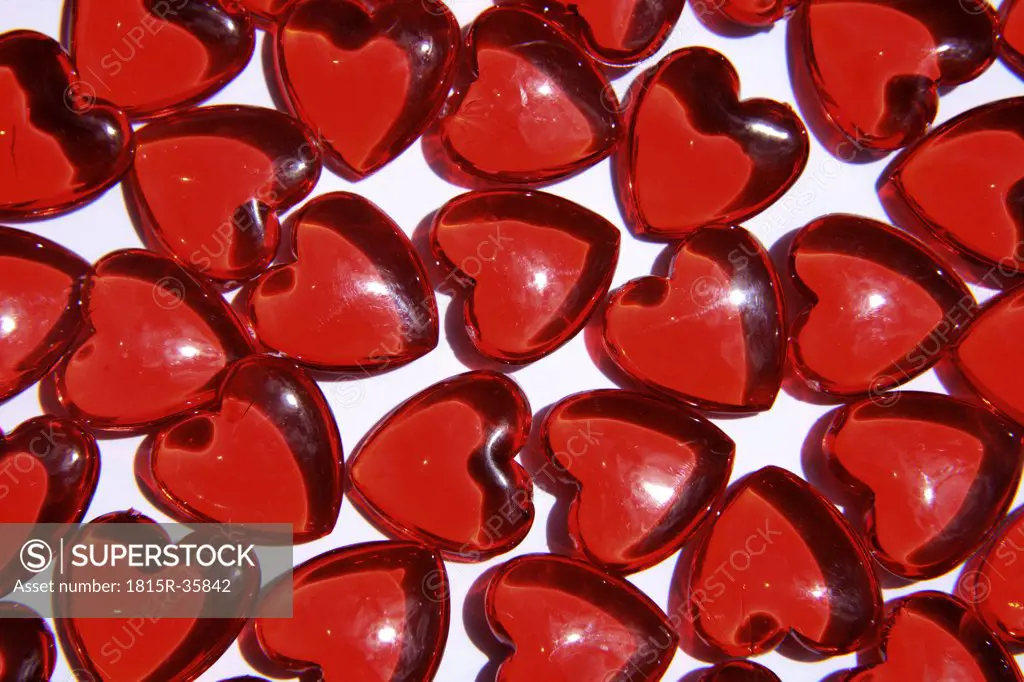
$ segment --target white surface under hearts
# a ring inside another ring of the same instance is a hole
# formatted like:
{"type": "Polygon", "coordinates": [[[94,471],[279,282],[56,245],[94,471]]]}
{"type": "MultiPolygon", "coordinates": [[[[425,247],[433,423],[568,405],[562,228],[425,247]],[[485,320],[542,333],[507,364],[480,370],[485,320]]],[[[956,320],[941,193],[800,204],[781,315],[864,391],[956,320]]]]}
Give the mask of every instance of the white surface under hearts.
{"type": "MultiPolygon", "coordinates": [[[[745,223],[767,246],[821,214],[847,212],[887,220],[873,187],[886,161],[862,165],[839,164],[813,139],[809,165],[795,186],[766,212],[745,223]]],[[[388,375],[356,382],[321,384],[333,408],[348,452],[379,418],[405,398],[439,380],[466,370],[443,337],[438,348],[424,358],[388,375]]],[[[702,27],[688,4],[671,38],[650,64],[676,48],[703,44],[725,53],[741,76],[742,98],[763,97],[795,103],[786,68],[784,23],[765,33],[737,39],[720,37],[702,27]]],[[[353,184],[325,171],[313,194],[349,189],[369,197],[410,234],[423,218],[462,190],[443,181],[428,168],[418,143],[370,179],[353,184]]],[[[800,448],[811,425],[828,410],[781,395],[769,413],[718,423],[738,443],[734,479],[769,463],[801,473],[800,448]]],[[[91,261],[114,249],[142,246],[127,215],[120,189],[115,188],[90,205],[72,214],[21,226],[69,247],[91,261]]],[[[471,682],[487,660],[468,638],[461,616],[464,598],[471,585],[487,568],[522,553],[547,551],[545,521],[554,499],[539,489],[536,496],[538,518],[526,540],[512,552],[482,565],[448,565],[452,582],[453,616],[447,648],[437,678],[438,682],[471,682]]],[[[512,374],[526,392],[535,411],[577,391],[613,386],[591,361],[581,335],[551,355],[512,374]]],[[[140,438],[101,441],[103,464],[99,488],[86,519],[133,506],[156,518],[163,519],[142,496],[133,477],[132,462],[140,438]]],[[[1024,84],[998,62],[981,77],[941,98],[939,123],[984,102],[1024,94],[1024,84]]],[[[594,210],[625,229],[613,195],[608,162],[603,163],[549,190],[594,210]]],[[[0,0],[0,33],[22,27],[59,37],[61,0],[0,0]]],[[[295,550],[297,563],[334,547],[383,538],[346,501],[334,534],[295,550]]],[[[246,70],[207,104],[243,103],[271,107],[259,48],[246,70]]],[[[855,664],[853,655],[812,664],[796,662],[774,653],[758,659],[787,682],[818,681],[834,671],[855,664]]],[[[613,286],[648,273],[662,247],[625,236],[613,286]]],[[[675,557],[629,579],[665,608],[675,557]]],[[[33,388],[0,408],[0,427],[7,430],[41,411],[33,388]]],[[[251,672],[235,645],[200,679],[214,681],[251,672]]],[[[485,0],[448,0],[462,26],[489,5],[485,0]]],[[[678,651],[664,680],[673,682],[703,664],[678,651]]],[[[939,579],[885,593],[887,599],[919,589],[951,590],[957,570],[939,579]]],[[[909,385],[917,390],[943,391],[931,371],[909,385]]],[[[53,680],[73,682],[62,655],[53,680]]],[[[622,95],[639,69],[614,82],[622,95]]],[[[450,301],[439,296],[442,316],[450,301]]],[[[991,293],[975,290],[981,298],[991,293]]],[[[1015,507],[1024,500],[1019,493],[1015,507]]]]}

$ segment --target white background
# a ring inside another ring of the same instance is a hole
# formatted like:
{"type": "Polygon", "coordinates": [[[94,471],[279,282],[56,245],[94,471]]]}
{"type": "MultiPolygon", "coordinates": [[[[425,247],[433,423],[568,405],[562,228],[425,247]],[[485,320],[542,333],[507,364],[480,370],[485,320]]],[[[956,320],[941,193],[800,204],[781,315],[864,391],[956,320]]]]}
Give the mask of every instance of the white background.
{"type": "MultiPolygon", "coordinates": [[[[744,224],[767,246],[821,214],[847,212],[887,220],[873,188],[886,160],[864,165],[839,164],[812,138],[811,157],[804,174],[792,189],[767,211],[744,224]]],[[[357,382],[320,384],[334,410],[347,453],[379,418],[407,397],[440,380],[468,369],[454,356],[443,332],[438,349],[399,371],[357,382]]],[[[740,74],[743,98],[766,97],[795,104],[786,67],[785,21],[768,32],[744,38],[723,38],[704,28],[688,4],[672,37],[647,67],[672,50],[689,45],[706,45],[725,53],[740,74]]],[[[427,167],[418,143],[374,176],[353,185],[325,170],[312,195],[338,190],[354,190],[378,204],[409,234],[424,217],[462,190],[443,181],[427,167]]],[[[800,450],[809,428],[828,409],[798,401],[782,393],[771,411],[752,417],[717,422],[738,444],[733,479],[771,463],[801,473],[800,450]]],[[[117,186],[95,202],[69,215],[19,226],[58,241],[92,262],[113,249],[142,246],[124,208],[121,190],[117,186]]],[[[546,519],[554,499],[541,489],[536,492],[537,519],[526,540],[512,552],[481,565],[447,564],[452,583],[452,624],[438,682],[471,682],[487,660],[466,635],[461,616],[464,597],[476,578],[489,567],[522,553],[547,551],[546,519]]],[[[552,355],[513,373],[536,411],[577,391],[613,386],[591,361],[581,334],[552,355]]],[[[132,506],[159,520],[165,520],[141,495],[133,475],[133,459],[141,437],[101,441],[102,471],[98,490],[85,520],[132,506]]],[[[938,123],[987,101],[1024,94],[1024,85],[998,61],[981,77],[941,98],[938,123]]],[[[606,216],[626,232],[612,192],[608,161],[548,189],[606,216]]],[[[0,32],[23,27],[59,38],[61,0],[0,0],[0,32]]],[[[264,75],[260,46],[267,36],[260,31],[254,57],[243,73],[207,103],[214,104],[242,103],[272,107],[264,75]]],[[[334,534],[295,549],[296,563],[332,548],[384,537],[368,525],[346,499],[334,534]]],[[[813,664],[795,662],[773,652],[758,659],[786,681],[820,680],[833,671],[854,665],[852,655],[813,664]]],[[[662,245],[641,242],[625,233],[613,287],[648,273],[662,245]]],[[[666,609],[669,584],[676,557],[629,579],[666,609]]],[[[0,427],[7,431],[40,411],[35,387],[0,407],[0,427]]],[[[235,645],[201,679],[215,681],[250,671],[235,645]]],[[[447,0],[463,27],[489,4],[484,0],[447,0]]],[[[886,590],[886,599],[923,588],[951,590],[957,571],[939,579],[897,590],[886,590]]],[[[702,664],[677,651],[665,680],[672,682],[702,664]]],[[[908,385],[914,389],[943,391],[932,371],[908,385]]],[[[613,83],[620,97],[640,69],[635,69],[613,83]]],[[[69,668],[62,656],[53,680],[71,682],[69,668]]],[[[442,318],[450,301],[439,295],[442,318]]],[[[974,289],[980,299],[991,293],[974,289]]],[[[370,94],[353,92],[352,99],[370,94]]],[[[1019,493],[1014,507],[1024,500],[1019,493]]]]}

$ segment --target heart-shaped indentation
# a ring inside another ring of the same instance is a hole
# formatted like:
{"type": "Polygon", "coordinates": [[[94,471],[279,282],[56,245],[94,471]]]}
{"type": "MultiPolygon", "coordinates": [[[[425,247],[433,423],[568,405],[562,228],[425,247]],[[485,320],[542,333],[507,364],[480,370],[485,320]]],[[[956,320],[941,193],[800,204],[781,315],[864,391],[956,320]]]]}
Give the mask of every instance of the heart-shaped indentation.
{"type": "Polygon", "coordinates": [[[352,501],[373,523],[394,537],[419,541],[442,550],[448,559],[477,562],[506,552],[523,540],[533,522],[532,483],[528,474],[514,459],[527,440],[532,416],[525,394],[512,380],[491,370],[464,373],[431,386],[399,405],[373,427],[348,462],[352,501]]]}
{"type": "Polygon", "coordinates": [[[860,649],[871,641],[882,618],[881,596],[869,555],[838,510],[807,483],[783,469],[770,466],[744,477],[731,488],[722,508],[694,552],[692,563],[683,574],[686,603],[681,607],[689,613],[686,620],[705,643],[732,656],[752,656],[774,649],[789,635],[806,648],[823,655],[846,654],[860,649]]]}
{"type": "MultiPolygon", "coordinates": [[[[970,110],[942,125],[898,157],[883,174],[879,187],[879,194],[889,214],[901,224],[911,228],[922,226],[944,245],[990,269],[998,268],[1004,278],[1015,270],[1024,272],[1024,250],[1020,247],[1024,234],[1024,97],[1000,101],[970,110]]],[[[997,288],[1004,286],[994,277],[997,288]]]]}
{"type": "Polygon", "coordinates": [[[56,370],[57,400],[75,419],[92,428],[115,431],[129,431],[147,428],[207,403],[214,399],[221,372],[237,359],[252,352],[251,337],[221,295],[173,260],[143,250],[124,250],[109,254],[96,263],[94,272],[87,276],[82,288],[82,307],[86,331],[56,370]]]}
{"type": "Polygon", "coordinates": [[[83,91],[113,102],[135,120],[146,119],[189,108],[214,94],[241,72],[253,55],[255,36],[251,19],[235,0],[70,0],[66,4],[69,50],[81,74],[83,91]]]}
{"type": "Polygon", "coordinates": [[[82,280],[91,269],[90,265],[74,253],[55,243],[31,233],[0,226],[0,403],[22,391],[45,375],[65,352],[80,329],[79,295],[82,280]]]}
{"type": "Polygon", "coordinates": [[[215,280],[231,281],[248,279],[265,270],[277,253],[280,231],[277,213],[288,209],[311,192],[321,172],[319,148],[303,125],[293,118],[272,110],[245,106],[215,106],[178,114],[144,126],[136,136],[137,147],[134,164],[125,181],[126,197],[148,244],[215,280]]]}
{"type": "Polygon", "coordinates": [[[778,676],[766,667],[748,660],[733,660],[717,664],[705,670],[694,682],[781,682],[778,676]]]}
{"type": "Polygon", "coordinates": [[[978,305],[964,283],[948,266],[915,239],[880,222],[857,216],[834,214],[817,219],[800,230],[792,242],[788,259],[789,272],[798,291],[798,314],[790,337],[790,356],[795,370],[811,390],[834,396],[876,394],[906,382],[933,366],[959,337],[978,305]]]}
{"type": "Polygon", "coordinates": [[[536,183],[554,181],[591,166],[608,155],[619,140],[621,125],[614,93],[605,76],[564,30],[535,12],[516,5],[485,10],[471,25],[451,96],[443,107],[438,125],[427,145],[428,158],[447,174],[457,178],[462,174],[493,181],[511,183],[536,183]]]}
{"type": "Polygon", "coordinates": [[[822,124],[823,143],[836,153],[844,138],[856,148],[881,153],[897,149],[923,136],[938,110],[939,92],[974,79],[990,66],[995,56],[996,16],[989,2],[970,0],[905,0],[893,3],[888,0],[810,0],[800,3],[789,24],[789,44],[791,68],[798,95],[810,105],[822,124]]]}
{"type": "Polygon", "coordinates": [[[53,635],[43,618],[31,608],[15,602],[0,602],[0,669],[4,679],[10,682],[33,682],[50,680],[56,663],[57,654],[53,635]]]}
{"type": "Polygon", "coordinates": [[[883,637],[872,657],[882,662],[853,669],[839,678],[843,682],[903,682],[909,680],[972,682],[1021,682],[1024,678],[1012,657],[987,628],[958,600],[943,593],[924,590],[896,600],[887,605],[888,614],[883,629],[883,637]]]}
{"type": "Polygon", "coordinates": [[[293,618],[258,618],[252,622],[258,646],[274,665],[303,679],[350,680],[364,682],[385,682],[396,680],[427,682],[435,676],[448,636],[450,614],[447,574],[439,554],[419,544],[400,542],[373,542],[341,548],[317,556],[296,568],[291,583],[281,583],[265,597],[270,602],[285,591],[292,591],[293,618]]]}
{"type": "Polygon", "coordinates": [[[1024,507],[1020,507],[998,528],[998,532],[989,542],[967,565],[960,577],[955,593],[965,600],[969,606],[994,633],[1006,644],[1016,650],[1024,646],[1024,571],[1020,570],[1020,561],[1024,560],[1024,507]]]}
{"type": "Polygon", "coordinates": [[[739,78],[732,64],[721,54],[707,48],[695,47],[675,51],[635,82],[629,101],[625,142],[616,153],[616,183],[622,204],[634,231],[654,237],[680,238],[705,225],[737,224],[765,210],[793,184],[806,165],[809,152],[809,139],[804,125],[790,106],[768,99],[739,100],[739,78]]]}
{"type": "Polygon", "coordinates": [[[1001,26],[997,46],[998,53],[1004,62],[1020,76],[1024,76],[1024,4],[1016,0],[1005,0],[1000,4],[1001,26]]]}
{"type": "Polygon", "coordinates": [[[885,394],[884,401],[875,396],[841,408],[834,416],[822,443],[826,459],[839,478],[853,487],[863,514],[863,528],[876,559],[890,572],[908,579],[931,579],[948,572],[976,550],[1008,510],[1020,479],[1022,457],[1021,434],[1015,427],[985,409],[943,395],[915,392],[885,394]]]}
{"type": "Polygon", "coordinates": [[[218,404],[166,427],[157,434],[141,467],[142,481],[180,520],[204,523],[292,524],[295,543],[306,542],[327,535],[335,526],[343,496],[343,456],[340,436],[329,406],[314,381],[290,361],[270,356],[249,356],[238,361],[226,372],[218,394],[218,404]]]}
{"type": "Polygon", "coordinates": [[[432,287],[408,238],[396,224],[376,206],[360,196],[342,191],[319,196],[299,210],[293,219],[291,263],[275,266],[258,278],[247,294],[245,306],[259,340],[266,347],[285,354],[300,364],[314,369],[362,374],[396,367],[421,357],[436,347],[439,335],[438,314],[432,287]]]}
{"type": "Polygon", "coordinates": [[[568,511],[568,534],[579,552],[594,564],[613,572],[635,572],[656,564],[678,550],[695,532],[725,491],[732,467],[735,445],[725,433],[689,408],[628,391],[600,390],[576,394],[557,403],[545,417],[541,432],[552,476],[565,480],[577,488],[568,511]]]}
{"type": "Polygon", "coordinates": [[[633,280],[612,292],[604,320],[604,341],[612,359],[628,376],[652,389],[695,406],[718,412],[751,412],[765,410],[772,406],[781,384],[786,351],[780,283],[767,253],[753,235],[739,227],[710,227],[699,229],[675,247],[669,278],[651,276],[633,280]]]}
{"type": "Polygon", "coordinates": [[[118,181],[130,166],[134,150],[131,126],[123,113],[96,98],[79,76],[68,56],[57,42],[44,35],[29,31],[11,31],[0,36],[0,219],[24,219],[61,213],[81,206],[118,181]]]}
{"type": "Polygon", "coordinates": [[[260,26],[267,29],[268,31],[273,29],[275,25],[283,16],[296,0],[237,0],[240,5],[253,16],[260,26]]]}
{"type": "Polygon", "coordinates": [[[292,110],[319,134],[329,158],[343,175],[362,178],[380,169],[412,144],[436,116],[451,86],[460,37],[459,27],[451,12],[436,0],[405,2],[401,0],[302,0],[292,7],[275,33],[275,62],[278,83],[292,110]],[[355,98],[351,93],[367,93],[355,98]]]}
{"type": "Polygon", "coordinates": [[[448,272],[443,289],[462,294],[447,281],[465,282],[464,320],[471,343],[485,356],[502,362],[517,363],[532,362],[554,351],[580,331],[610,286],[618,255],[620,236],[618,229],[599,215],[558,196],[535,191],[493,190],[466,193],[448,202],[436,213],[429,236],[435,257],[448,272]]]}
{"type": "Polygon", "coordinates": [[[502,662],[495,679],[505,682],[528,682],[532,680],[573,680],[655,682],[661,679],[677,648],[678,639],[664,613],[644,594],[624,580],[610,576],[585,563],[559,556],[536,554],[517,557],[501,566],[486,585],[486,620],[496,638],[513,649],[502,662]]]}

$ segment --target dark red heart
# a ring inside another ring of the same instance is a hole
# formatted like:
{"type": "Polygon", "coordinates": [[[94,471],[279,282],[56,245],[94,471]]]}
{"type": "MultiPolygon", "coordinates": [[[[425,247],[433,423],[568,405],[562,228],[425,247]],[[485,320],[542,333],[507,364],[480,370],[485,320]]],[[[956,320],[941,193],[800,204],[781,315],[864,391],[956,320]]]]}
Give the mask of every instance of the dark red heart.
{"type": "Polygon", "coordinates": [[[252,15],[255,20],[262,26],[271,30],[287,11],[296,0],[238,0],[239,4],[252,15]]]}
{"type": "MultiPolygon", "coordinates": [[[[974,552],[1006,513],[1017,490],[1022,464],[1022,434],[1013,426],[987,410],[943,395],[917,392],[896,392],[862,400],[840,409],[833,418],[823,442],[826,459],[839,478],[849,484],[856,494],[868,543],[878,561],[890,572],[908,579],[932,579],[950,571],[974,552]]],[[[853,511],[846,505],[847,516],[853,511]]]]}
{"type": "Polygon", "coordinates": [[[788,636],[811,651],[827,656],[855,652],[870,643],[882,618],[882,600],[868,554],[838,510],[807,483],[782,468],[768,466],[747,476],[732,486],[718,515],[695,549],[688,573],[680,576],[679,588],[685,587],[686,602],[682,607],[693,630],[705,643],[731,656],[752,656],[774,649],[788,636]]]}
{"type": "Polygon", "coordinates": [[[1024,77],[1024,4],[1014,0],[1003,0],[1000,7],[1001,24],[997,47],[998,52],[1004,63],[1019,75],[1024,77]]]}
{"type": "Polygon", "coordinates": [[[299,0],[284,17],[275,35],[275,64],[279,90],[286,95],[290,108],[319,134],[329,158],[343,175],[362,178],[380,169],[412,144],[436,116],[451,86],[460,36],[458,24],[451,13],[437,0],[406,2],[402,0],[299,0]]]}
{"type": "Polygon", "coordinates": [[[0,35],[0,219],[23,219],[53,215],[76,208],[90,201],[119,180],[131,164],[134,149],[131,126],[122,112],[99,100],[91,93],[58,43],[41,34],[29,31],[14,31],[0,35]]]}
{"type": "Polygon", "coordinates": [[[705,670],[694,682],[782,682],[771,670],[751,661],[743,660],[733,660],[718,664],[705,670]]]}
{"type": "Polygon", "coordinates": [[[502,565],[489,581],[486,590],[486,614],[488,625],[497,639],[512,649],[502,662],[495,679],[505,682],[561,682],[565,680],[657,682],[668,667],[679,642],[665,615],[649,598],[626,581],[608,575],[582,562],[553,555],[534,554],[517,557],[502,565]]]}
{"type": "Polygon", "coordinates": [[[710,422],[685,407],[629,391],[601,390],[578,393],[557,403],[546,416],[540,429],[549,466],[536,473],[565,481],[575,488],[568,512],[568,533],[578,551],[591,562],[611,572],[636,572],[660,562],[679,549],[695,533],[724,492],[732,467],[735,445],[729,437],[710,422]]]}
{"type": "Polygon", "coordinates": [[[675,246],[669,278],[653,276],[633,280],[612,292],[604,319],[604,342],[613,361],[630,377],[656,391],[695,406],[717,412],[752,412],[770,409],[781,385],[786,349],[780,284],[767,253],[753,235],[739,227],[709,227],[700,229],[675,246]]]}
{"type": "Polygon", "coordinates": [[[789,271],[797,291],[797,316],[790,337],[790,358],[795,370],[811,390],[834,396],[875,395],[912,379],[936,363],[959,336],[977,304],[961,278],[917,240],[882,223],[853,215],[831,214],[818,219],[801,229],[793,240],[788,257],[789,271]]]}
{"type": "Polygon", "coordinates": [[[725,20],[724,27],[733,27],[763,29],[769,28],[792,12],[802,0],[714,0],[711,4],[710,11],[718,14],[725,20]]]}
{"type": "Polygon", "coordinates": [[[441,290],[463,299],[464,320],[469,339],[484,356],[504,363],[530,363],[554,351],[580,331],[610,287],[617,260],[620,238],[618,229],[599,215],[558,196],[535,191],[491,190],[464,194],[448,202],[435,215],[430,234],[431,249],[447,273],[441,290]]]}
{"type": "Polygon", "coordinates": [[[293,118],[272,110],[245,106],[206,107],[170,116],[143,127],[136,136],[137,148],[134,164],[125,181],[126,196],[148,246],[175,258],[211,279],[229,282],[251,278],[269,267],[277,252],[280,234],[278,215],[308,195],[318,180],[321,168],[319,148],[304,126],[293,118]]]}
{"type": "Polygon", "coordinates": [[[445,174],[466,184],[467,177],[507,183],[541,183],[563,178],[592,165],[610,154],[619,137],[621,128],[616,98],[605,76],[566,31],[535,12],[516,6],[488,8],[468,28],[467,41],[452,91],[441,112],[441,116],[426,145],[428,160],[445,174]]]}
{"type": "Polygon", "coordinates": [[[170,259],[137,249],[112,252],[96,263],[94,272],[87,276],[82,288],[82,306],[86,330],[55,372],[58,402],[77,420],[90,427],[109,431],[132,431],[154,426],[213,400],[222,371],[235,360],[252,352],[250,335],[218,292],[196,279],[190,271],[170,259]]]}
{"type": "Polygon", "coordinates": [[[475,371],[453,377],[425,389],[395,408],[371,429],[348,462],[351,501],[377,526],[395,538],[416,540],[440,549],[449,560],[480,561],[506,552],[523,540],[533,522],[532,483],[528,473],[513,459],[525,443],[530,430],[531,412],[525,395],[515,383],[503,375],[488,371],[475,371]]]}
{"type": "Polygon", "coordinates": [[[707,48],[695,47],[675,51],[634,82],[628,102],[626,139],[615,155],[616,186],[629,223],[636,232],[658,238],[681,238],[702,226],[737,224],[767,209],[795,182],[807,164],[810,143],[804,125],[790,106],[767,99],[739,100],[739,78],[732,64],[721,54],[707,48]]]}
{"type": "Polygon", "coordinates": [[[5,682],[33,682],[50,680],[54,670],[57,654],[53,636],[45,621],[37,612],[21,604],[12,602],[0,602],[0,675],[5,682]]]}
{"type": "Polygon", "coordinates": [[[328,371],[360,373],[393,368],[418,358],[436,348],[439,334],[437,310],[433,290],[409,240],[397,225],[375,205],[354,193],[337,192],[319,196],[300,209],[293,219],[291,262],[276,266],[259,277],[246,295],[245,307],[262,345],[285,354],[303,366],[328,371]]]}
{"type": "Polygon", "coordinates": [[[1024,507],[1020,507],[998,528],[996,533],[981,551],[969,562],[960,576],[955,593],[962,598],[992,632],[996,634],[1005,644],[1016,651],[1024,646],[1024,573],[1019,562],[1024,561],[1024,507]]]}
{"type": "Polygon", "coordinates": [[[250,17],[235,0],[71,0],[66,4],[69,50],[82,75],[82,92],[114,102],[133,119],[147,119],[187,109],[213,95],[243,70],[253,54],[255,35],[250,17]]]}
{"type": "Polygon", "coordinates": [[[252,621],[256,639],[264,655],[288,677],[299,675],[304,679],[377,681],[402,680],[429,682],[436,674],[447,640],[450,615],[447,574],[439,554],[418,544],[401,542],[373,542],[341,548],[316,556],[295,569],[292,583],[280,585],[266,597],[270,601],[294,586],[292,619],[259,618],[252,621]]]}
{"type": "Polygon", "coordinates": [[[270,356],[248,356],[228,368],[220,387],[217,404],[162,429],[156,436],[147,455],[137,468],[144,483],[180,521],[208,523],[292,524],[295,543],[308,542],[333,531],[342,501],[344,464],[341,439],[331,411],[317,385],[306,373],[286,360],[270,356]]]}

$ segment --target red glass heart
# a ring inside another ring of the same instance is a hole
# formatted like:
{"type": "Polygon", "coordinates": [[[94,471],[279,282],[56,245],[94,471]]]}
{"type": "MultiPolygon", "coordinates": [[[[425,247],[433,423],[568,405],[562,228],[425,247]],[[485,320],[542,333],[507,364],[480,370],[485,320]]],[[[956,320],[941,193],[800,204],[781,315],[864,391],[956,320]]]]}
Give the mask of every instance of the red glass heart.
{"type": "Polygon", "coordinates": [[[21,604],[12,602],[0,602],[0,678],[7,682],[33,682],[50,680],[54,670],[57,654],[53,636],[47,624],[37,612],[21,604]]]}
{"type": "Polygon", "coordinates": [[[1019,75],[1024,77],[1024,9],[1021,9],[1024,5],[1016,0],[1003,0],[1000,6],[1001,24],[1000,33],[997,44],[997,50],[1004,63],[1019,75]]]}
{"type": "Polygon", "coordinates": [[[435,0],[404,2],[400,0],[301,0],[285,15],[275,37],[275,64],[279,90],[287,97],[291,109],[318,133],[333,164],[344,176],[362,178],[380,169],[411,145],[435,118],[450,88],[460,39],[459,26],[451,12],[435,0]],[[354,92],[372,93],[372,97],[351,97],[354,92]]]}
{"type": "Polygon", "coordinates": [[[140,249],[112,252],[96,263],[94,272],[87,276],[82,288],[82,308],[87,330],[56,370],[57,397],[61,405],[77,420],[90,427],[110,431],[130,431],[150,427],[205,404],[214,399],[221,372],[235,360],[252,352],[251,338],[221,295],[170,259],[140,249]]]}
{"type": "Polygon", "coordinates": [[[554,181],[589,167],[610,154],[619,138],[621,127],[614,93],[605,76],[566,31],[533,11],[516,6],[491,8],[481,13],[468,29],[467,40],[451,95],[443,106],[438,124],[425,144],[428,160],[445,175],[467,184],[466,176],[507,183],[537,183],[554,181]]]}
{"type": "Polygon", "coordinates": [[[935,118],[940,92],[976,78],[993,62],[998,18],[988,2],[969,0],[871,0],[809,0],[800,4],[789,23],[789,46],[792,77],[805,114],[812,117],[824,145],[836,154],[847,145],[876,154],[895,150],[920,138],[935,118]]]}
{"type": "Polygon", "coordinates": [[[491,190],[464,194],[448,202],[435,214],[430,235],[431,249],[447,275],[443,288],[463,298],[464,320],[469,339],[482,355],[498,361],[512,363],[532,362],[554,351],[581,330],[609,288],[619,253],[619,230],[601,216],[561,197],[540,192],[513,190],[491,190]],[[461,285],[460,290],[447,286],[450,279],[461,285]]]}
{"type": "Polygon", "coordinates": [[[92,267],[74,253],[55,243],[31,233],[0,226],[0,403],[21,392],[44,376],[66,351],[80,328],[79,294],[82,280],[92,267]]]}
{"type": "Polygon", "coordinates": [[[568,534],[577,550],[588,560],[606,570],[616,572],[636,572],[660,562],[679,549],[692,536],[724,493],[732,467],[735,445],[729,437],[710,422],[685,407],[629,391],[601,390],[578,393],[557,403],[546,416],[540,429],[549,466],[538,472],[566,482],[575,489],[568,512],[568,534]]]}
{"type": "MultiPolygon", "coordinates": [[[[952,570],[978,548],[1009,508],[1020,480],[1022,457],[1021,432],[989,411],[944,395],[915,392],[894,392],[881,399],[873,396],[842,408],[834,415],[823,443],[825,455],[836,475],[854,490],[869,545],[879,563],[895,575],[910,579],[931,579],[952,570]]],[[[853,514],[850,506],[844,506],[847,515],[853,514]]]]}
{"type": "Polygon", "coordinates": [[[962,597],[988,628],[1006,644],[1017,650],[1024,646],[1024,571],[1020,571],[1020,562],[1024,557],[1024,506],[1009,517],[990,541],[969,563],[960,577],[955,594],[962,597]]]}
{"type": "Polygon", "coordinates": [[[341,439],[330,408],[314,381],[303,371],[286,360],[270,356],[248,356],[229,367],[218,392],[218,404],[165,427],[156,435],[148,456],[137,470],[143,473],[142,481],[168,508],[172,515],[184,522],[217,523],[292,524],[295,543],[307,542],[329,534],[335,526],[342,500],[344,464],[341,439]]]}
{"type": "Polygon", "coordinates": [[[269,30],[279,21],[296,0],[238,0],[238,2],[245,10],[249,12],[258,23],[269,30]]]}
{"type": "Polygon", "coordinates": [[[246,280],[265,270],[276,256],[280,233],[278,213],[288,209],[310,193],[319,178],[321,168],[319,148],[302,123],[273,110],[244,106],[215,106],[174,115],[144,126],[136,136],[137,148],[134,164],[126,179],[126,197],[149,247],[171,256],[212,279],[224,281],[246,280]]]}
{"type": "Polygon", "coordinates": [[[872,657],[882,662],[860,667],[840,677],[841,682],[903,682],[907,680],[955,680],[959,682],[1021,682],[1024,678],[1011,656],[992,634],[960,601],[940,592],[923,591],[898,599],[888,605],[888,614],[883,631],[883,640],[872,657]]]}
{"type": "Polygon", "coordinates": [[[354,193],[337,192],[318,196],[299,210],[293,219],[291,262],[275,266],[258,278],[246,295],[245,307],[260,342],[266,347],[285,354],[304,366],[321,370],[360,373],[394,368],[424,355],[437,346],[439,333],[436,301],[427,276],[408,238],[394,222],[375,205],[354,193]]]}
{"type": "Polygon", "coordinates": [[[430,681],[435,675],[446,644],[450,619],[447,575],[440,555],[418,544],[399,542],[374,542],[339,548],[315,557],[295,569],[292,584],[283,584],[267,596],[267,600],[294,586],[292,619],[255,618],[253,627],[260,650],[288,677],[299,675],[303,679],[350,680],[364,682],[386,682],[390,680],[430,681]]]}
{"type": "Polygon", "coordinates": [[[72,58],[82,73],[82,92],[114,102],[133,119],[147,119],[186,109],[212,96],[243,70],[253,54],[255,37],[251,19],[235,0],[70,0],[66,5],[69,47],[72,58]]]}
{"type": "Polygon", "coordinates": [[[449,560],[480,561],[506,552],[521,542],[531,527],[534,514],[531,477],[514,459],[529,435],[532,415],[525,394],[511,379],[489,370],[465,373],[430,386],[395,408],[372,428],[348,462],[351,501],[378,527],[395,538],[416,540],[440,549],[449,560]]]}
{"type": "Polygon", "coordinates": [[[694,232],[675,247],[669,278],[650,276],[631,281],[612,292],[604,317],[604,341],[612,360],[630,377],[656,391],[695,406],[718,412],[757,412],[772,406],[781,384],[786,351],[780,283],[766,251],[753,235],[739,227],[707,227],[694,232]]]}
{"type": "Polygon", "coordinates": [[[797,180],[808,160],[809,140],[804,125],[790,106],[767,99],[739,100],[739,78],[732,64],[721,54],[707,48],[695,47],[675,51],[634,82],[629,100],[625,141],[615,154],[615,183],[629,224],[637,233],[659,238],[680,238],[705,225],[737,224],[761,212],[778,199],[797,180]]]}
{"type": "Polygon", "coordinates": [[[513,649],[503,661],[495,677],[502,682],[558,682],[566,680],[657,682],[669,665],[679,642],[666,616],[647,596],[625,581],[608,575],[582,562],[552,555],[535,554],[517,557],[502,565],[488,582],[485,599],[487,622],[495,638],[513,649]]]}
{"type": "MultiPolygon", "coordinates": [[[[1024,187],[1024,98],[1013,98],[992,103],[966,112],[939,127],[897,158],[883,174],[879,187],[879,194],[887,210],[900,224],[910,228],[923,228],[945,246],[985,267],[997,268],[1003,276],[1024,270],[1024,249],[1020,246],[1024,231],[1024,213],[1021,209],[1024,187]],[[956,179],[951,178],[948,168],[957,168],[956,179]]],[[[996,277],[995,287],[1003,288],[996,277]]]]}
{"type": "Polygon", "coordinates": [[[718,13],[724,21],[724,28],[751,28],[758,29],[769,28],[792,12],[801,0],[714,0],[707,11],[718,13]]]}
{"type": "Polygon", "coordinates": [[[958,338],[977,304],[963,281],[920,242],[880,222],[851,215],[833,214],[817,219],[800,230],[791,244],[788,260],[789,271],[797,291],[797,317],[790,337],[790,356],[794,369],[811,390],[834,396],[851,396],[868,393],[876,394],[906,382],[933,366],[958,338]]]}
{"type": "Polygon", "coordinates": [[[694,682],[782,682],[771,670],[751,661],[743,660],[733,660],[718,664],[705,670],[694,682]]]}
{"type": "Polygon", "coordinates": [[[132,129],[122,112],[96,99],[79,76],[67,55],[57,42],[44,35],[29,31],[13,31],[0,35],[0,141],[0,219],[22,219],[54,215],[76,208],[90,201],[119,180],[131,164],[133,153],[132,129]]]}
{"type": "Polygon", "coordinates": [[[731,656],[752,656],[774,649],[789,635],[806,648],[823,656],[855,652],[871,641],[882,618],[882,601],[868,554],[838,510],[807,483],[783,469],[770,466],[750,474],[732,486],[720,511],[694,552],[688,576],[683,574],[677,587],[685,587],[687,620],[701,640],[731,656]]]}

